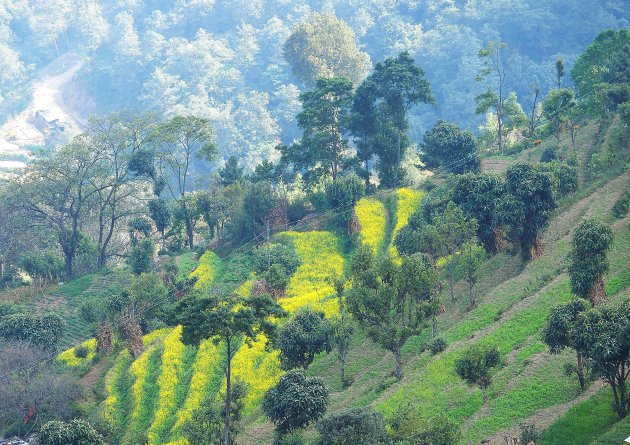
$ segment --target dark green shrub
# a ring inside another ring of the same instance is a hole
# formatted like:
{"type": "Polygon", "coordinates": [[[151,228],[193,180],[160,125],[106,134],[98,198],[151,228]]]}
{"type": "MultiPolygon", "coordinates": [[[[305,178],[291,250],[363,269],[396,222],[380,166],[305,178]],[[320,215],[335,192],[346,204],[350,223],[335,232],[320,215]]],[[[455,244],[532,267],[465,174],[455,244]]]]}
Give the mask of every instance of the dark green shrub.
{"type": "Polygon", "coordinates": [[[442,338],[441,337],[437,337],[428,342],[428,348],[432,355],[435,355],[445,350],[447,345],[446,341],[442,338]]]}
{"type": "Polygon", "coordinates": [[[139,275],[146,272],[150,272],[153,266],[154,246],[153,242],[149,239],[144,239],[137,243],[131,250],[127,259],[127,262],[131,268],[134,274],[139,275]]]}
{"type": "Polygon", "coordinates": [[[549,147],[544,150],[544,151],[541,156],[540,161],[542,163],[547,163],[556,160],[557,156],[554,148],[549,147]]]}
{"type": "Polygon", "coordinates": [[[90,301],[84,301],[79,307],[79,313],[81,318],[88,323],[93,323],[99,320],[99,315],[100,309],[97,303],[90,301]]]}
{"type": "Polygon", "coordinates": [[[79,419],[74,419],[67,423],[60,421],[50,421],[43,425],[39,432],[37,441],[38,445],[105,445],[103,437],[86,421],[79,419]]]}
{"type": "Polygon", "coordinates": [[[377,412],[370,408],[353,408],[338,413],[332,414],[319,421],[317,428],[320,435],[317,445],[384,445],[388,443],[385,425],[382,414],[377,412]]]}
{"type": "Polygon", "coordinates": [[[307,426],[321,418],[327,409],[329,401],[329,394],[321,378],[306,376],[303,370],[295,369],[283,375],[277,384],[268,391],[263,398],[262,409],[266,416],[272,420],[276,427],[276,431],[280,436],[307,426]]]}
{"type": "Polygon", "coordinates": [[[27,341],[34,345],[42,347],[46,349],[53,349],[62,337],[64,329],[64,321],[58,316],[54,314],[37,315],[27,314],[14,314],[3,317],[0,321],[0,336],[6,339],[27,341]]]}
{"type": "Polygon", "coordinates": [[[365,182],[353,174],[347,176],[338,178],[326,185],[325,192],[327,203],[330,209],[339,211],[339,222],[344,225],[350,220],[352,213],[344,211],[353,207],[365,194],[365,182]]]}
{"type": "Polygon", "coordinates": [[[84,359],[88,356],[89,350],[86,346],[84,346],[80,345],[80,346],[75,347],[74,352],[75,357],[79,358],[84,359]]]}
{"type": "Polygon", "coordinates": [[[626,216],[630,207],[630,190],[626,190],[622,196],[616,201],[612,209],[612,214],[615,219],[620,219],[626,216]]]}
{"type": "Polygon", "coordinates": [[[0,301],[0,318],[4,317],[5,316],[14,314],[22,312],[22,308],[16,304],[15,303],[0,301]]]}
{"type": "Polygon", "coordinates": [[[332,328],[322,312],[316,312],[309,309],[305,309],[300,311],[296,314],[279,330],[277,344],[280,354],[280,361],[283,369],[290,369],[300,367],[306,369],[312,362],[317,354],[323,352],[329,352],[332,348],[332,328]]]}
{"type": "Polygon", "coordinates": [[[520,438],[521,444],[526,445],[531,444],[529,443],[538,444],[541,437],[541,432],[533,425],[526,425],[521,427],[521,431],[520,438]]]}

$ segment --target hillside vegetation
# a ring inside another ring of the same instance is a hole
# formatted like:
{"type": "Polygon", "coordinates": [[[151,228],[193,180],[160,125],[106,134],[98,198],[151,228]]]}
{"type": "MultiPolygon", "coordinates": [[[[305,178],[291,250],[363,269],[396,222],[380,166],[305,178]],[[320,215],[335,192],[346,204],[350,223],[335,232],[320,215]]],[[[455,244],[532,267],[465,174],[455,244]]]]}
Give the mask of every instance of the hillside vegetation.
{"type": "MultiPolygon", "coordinates": [[[[332,13],[310,15],[283,38],[283,56],[305,89],[292,116],[302,134],[289,142],[240,147],[235,155],[222,125],[195,112],[120,110],[90,118],[85,131],[67,143],[36,155],[23,170],[0,177],[0,437],[35,435],[38,445],[551,445],[621,443],[630,425],[630,31],[603,30],[575,60],[555,59],[555,88],[543,93],[535,86],[532,106],[523,108],[506,75],[511,71],[506,42],[488,40],[476,53],[475,79],[482,88],[471,103],[486,120],[478,133],[439,119],[418,139],[420,109],[442,105],[442,89],[435,88],[413,53],[403,50],[372,65],[350,27],[332,13]]],[[[125,28],[115,52],[142,43],[134,37],[134,18],[147,6],[138,4],[133,15],[121,4],[115,21],[125,28]]],[[[145,27],[178,28],[172,20],[200,5],[183,3],[167,15],[155,10],[145,27]]],[[[91,69],[102,68],[104,41],[95,47],[91,69]]],[[[249,114],[248,125],[266,125],[258,113],[249,114]]],[[[173,100],[173,108],[181,111],[186,102],[173,100]]],[[[196,38],[212,39],[201,29],[196,38]]],[[[207,8],[226,8],[222,1],[207,8]]]]}

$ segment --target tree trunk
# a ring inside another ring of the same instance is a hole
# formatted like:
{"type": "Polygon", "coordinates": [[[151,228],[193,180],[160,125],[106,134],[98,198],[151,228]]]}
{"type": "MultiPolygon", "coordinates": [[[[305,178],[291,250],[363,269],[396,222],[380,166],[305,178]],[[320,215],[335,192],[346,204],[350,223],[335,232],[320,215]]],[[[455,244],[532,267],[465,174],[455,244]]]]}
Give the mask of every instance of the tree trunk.
{"type": "Polygon", "coordinates": [[[395,348],[394,352],[396,364],[395,374],[397,379],[401,380],[403,375],[403,371],[402,356],[401,347],[397,345],[395,348]]]}
{"type": "Polygon", "coordinates": [[[454,288],[454,267],[455,255],[454,251],[451,255],[451,256],[450,260],[448,264],[449,278],[449,285],[450,291],[451,301],[455,301],[454,288]]]}
{"type": "Polygon", "coordinates": [[[481,382],[480,386],[481,388],[483,401],[484,405],[487,401],[487,383],[485,379],[484,378],[481,382]]]}
{"type": "Polygon", "coordinates": [[[231,343],[230,339],[227,339],[226,344],[227,357],[226,370],[226,405],[225,409],[224,430],[224,445],[230,445],[230,422],[231,400],[231,362],[232,356],[231,347],[231,343]]]}
{"type": "Polygon", "coordinates": [[[69,252],[70,253],[64,253],[65,265],[65,275],[67,279],[71,278],[73,274],[73,260],[74,254],[69,252]]]}
{"type": "Polygon", "coordinates": [[[474,285],[472,281],[469,281],[469,295],[470,307],[471,309],[474,308],[475,304],[474,291],[474,285]]]}
{"type": "Polygon", "coordinates": [[[432,337],[435,338],[437,334],[437,327],[436,318],[434,314],[432,317],[432,337]]]}
{"type": "Polygon", "coordinates": [[[134,319],[128,318],[130,317],[126,317],[122,322],[121,329],[124,337],[127,342],[130,351],[133,357],[136,358],[140,356],[143,352],[142,331],[140,326],[138,322],[134,319]]]}
{"type": "Polygon", "coordinates": [[[194,247],[194,235],[193,231],[192,222],[190,217],[191,216],[186,213],[185,222],[189,248],[192,250],[194,247]]]}
{"type": "Polygon", "coordinates": [[[588,297],[593,305],[596,306],[607,300],[607,296],[604,285],[603,278],[599,277],[595,282],[591,288],[588,293],[588,297]]]}
{"type": "Polygon", "coordinates": [[[498,133],[498,143],[499,153],[502,154],[503,152],[503,131],[502,112],[501,114],[497,113],[498,133]]]}
{"type": "Polygon", "coordinates": [[[582,356],[578,351],[577,356],[577,373],[581,390],[584,391],[586,387],[586,382],[584,370],[584,361],[582,356]]]}
{"type": "Polygon", "coordinates": [[[97,329],[97,351],[102,353],[107,354],[111,353],[112,349],[113,330],[112,325],[108,322],[100,322],[97,329]]]}
{"type": "Polygon", "coordinates": [[[346,382],[345,371],[345,360],[346,362],[345,354],[340,354],[340,366],[341,380],[342,386],[345,386],[346,382]]]}

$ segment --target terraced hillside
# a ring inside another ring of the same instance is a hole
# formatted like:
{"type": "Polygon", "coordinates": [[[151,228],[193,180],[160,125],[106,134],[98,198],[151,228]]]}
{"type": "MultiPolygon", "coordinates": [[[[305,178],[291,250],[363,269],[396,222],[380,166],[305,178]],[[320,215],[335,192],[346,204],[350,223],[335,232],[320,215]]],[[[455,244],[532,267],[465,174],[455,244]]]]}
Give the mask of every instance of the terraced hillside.
{"type": "MultiPolygon", "coordinates": [[[[619,422],[612,409],[610,389],[595,381],[582,393],[575,377],[564,374],[564,364],[573,361],[571,352],[550,355],[540,336],[550,309],[572,298],[565,263],[574,227],[583,219],[596,216],[612,225],[616,237],[609,257],[612,263],[605,285],[610,299],[615,300],[630,296],[630,217],[613,221],[610,209],[630,185],[630,172],[610,179],[601,179],[600,184],[562,202],[544,234],[545,255],[524,265],[518,257],[504,253],[491,257],[483,264],[477,306],[469,311],[463,282],[456,283],[456,301],[445,298],[446,312],[438,317],[438,334],[447,341],[447,349],[434,356],[423,348],[431,333],[428,327],[404,347],[405,374],[401,382],[392,377],[393,357],[360,332],[354,337],[346,366],[353,383],[344,389],[339,382],[336,354],[318,356],[307,372],[323,378],[331,393],[330,411],[369,404],[389,417],[405,404],[413,404],[425,418],[445,411],[460,424],[465,444],[504,444],[504,437],[518,432],[521,425],[530,424],[545,431],[541,444],[617,444],[629,433],[628,421],[619,422]],[[455,360],[474,344],[497,344],[501,353],[501,367],[494,376],[487,403],[483,405],[480,390],[464,384],[454,373],[455,360]]],[[[94,415],[107,421],[117,433],[118,444],[135,444],[147,440],[151,444],[184,445],[182,425],[206,397],[216,397],[224,384],[222,346],[206,340],[198,348],[182,345],[180,327],[155,331],[144,338],[145,352],[134,362],[125,350],[117,355],[104,377],[104,395],[94,415]]],[[[333,316],[338,310],[329,279],[342,272],[347,255],[347,243],[335,233],[323,231],[278,233],[294,245],[302,264],[293,276],[281,305],[291,313],[307,305],[333,316]]],[[[240,444],[273,443],[273,427],[264,417],[259,406],[262,395],[281,375],[277,352],[267,352],[263,338],[250,347],[242,346],[233,361],[234,375],[249,385],[240,444]]],[[[370,246],[376,255],[396,254],[393,239],[422,200],[422,193],[408,188],[361,199],[355,209],[358,232],[353,238],[357,243],[370,246]]],[[[192,274],[198,278],[197,286],[206,287],[233,274],[232,259],[221,260],[215,252],[205,252],[192,274]]],[[[64,355],[69,366],[79,366],[91,360],[94,345],[88,341],[89,356],[82,363],[70,351],[64,355]]],[[[255,278],[252,274],[240,286],[238,292],[247,293],[255,278]]],[[[310,430],[306,432],[307,442],[316,435],[310,430]]],[[[84,282],[85,292],[95,284],[84,282]]]]}

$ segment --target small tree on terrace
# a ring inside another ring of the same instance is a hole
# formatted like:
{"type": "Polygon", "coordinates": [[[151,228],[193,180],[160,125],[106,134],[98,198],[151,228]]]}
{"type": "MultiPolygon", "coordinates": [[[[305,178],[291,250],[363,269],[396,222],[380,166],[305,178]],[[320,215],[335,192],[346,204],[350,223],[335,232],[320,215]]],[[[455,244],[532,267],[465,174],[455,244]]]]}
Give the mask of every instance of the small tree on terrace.
{"type": "Polygon", "coordinates": [[[297,429],[305,427],[321,418],[325,414],[329,401],[329,394],[321,378],[306,376],[303,370],[295,369],[283,375],[276,386],[272,387],[265,395],[263,399],[262,408],[266,416],[270,418],[276,426],[276,431],[278,438],[297,429]]]}
{"type": "Polygon", "coordinates": [[[480,166],[474,135],[469,131],[463,131],[455,124],[439,120],[434,126],[431,131],[427,131],[424,136],[422,147],[424,154],[422,158],[429,168],[439,168],[443,167],[448,172],[459,174],[474,171],[478,171],[480,166]]]}
{"type": "Polygon", "coordinates": [[[438,310],[437,292],[438,286],[437,274],[430,260],[421,253],[403,257],[400,266],[390,257],[385,258],[374,264],[370,248],[361,248],[352,259],[351,269],[353,284],[347,295],[348,309],[367,331],[370,338],[394,354],[396,363],[395,375],[398,379],[402,378],[403,371],[402,356],[402,348],[411,336],[419,334],[429,320],[438,310]]]}
{"type": "Polygon", "coordinates": [[[285,292],[291,277],[300,265],[300,261],[296,251],[293,245],[289,243],[272,243],[256,248],[252,255],[254,270],[258,276],[264,280],[269,287],[271,287],[273,296],[276,300],[280,297],[284,297],[285,292]]]}
{"type": "Polygon", "coordinates": [[[214,142],[214,132],[208,120],[192,116],[176,116],[161,126],[159,132],[159,137],[162,144],[156,158],[158,162],[158,180],[164,181],[165,187],[175,201],[184,224],[189,248],[193,249],[194,223],[194,213],[191,202],[187,196],[194,183],[196,170],[195,163],[201,161],[211,161],[217,153],[217,148],[214,142]]]}
{"type": "MultiPolygon", "coordinates": [[[[564,348],[573,347],[575,325],[580,314],[588,309],[588,305],[586,301],[581,299],[576,299],[566,304],[559,306],[552,311],[548,319],[547,325],[543,332],[543,340],[549,347],[551,353],[555,354],[561,352],[564,348]]],[[[586,386],[586,381],[584,369],[584,356],[579,352],[577,352],[577,366],[576,370],[581,389],[584,390],[586,386]]]]}
{"type": "Polygon", "coordinates": [[[389,444],[384,420],[382,414],[373,410],[372,408],[353,408],[341,412],[332,414],[327,416],[318,422],[317,427],[320,437],[316,445],[351,445],[355,444],[370,445],[384,445],[389,444]]]}
{"type": "Polygon", "coordinates": [[[457,265],[459,270],[468,284],[469,290],[469,298],[470,308],[474,307],[476,302],[475,293],[475,289],[479,276],[479,267],[481,266],[487,255],[485,250],[482,246],[478,244],[476,239],[471,239],[462,245],[461,247],[457,265]]]}
{"type": "Polygon", "coordinates": [[[143,273],[133,279],[130,285],[121,293],[111,298],[109,302],[110,319],[116,323],[133,356],[137,357],[143,352],[142,333],[141,323],[154,317],[163,306],[167,299],[168,295],[167,289],[159,275],[150,273],[143,273]]]}
{"type": "Polygon", "coordinates": [[[447,206],[444,212],[439,214],[435,217],[432,225],[428,225],[424,229],[428,250],[432,255],[440,257],[446,257],[447,261],[446,264],[449,275],[449,286],[451,299],[454,300],[454,291],[455,271],[459,258],[458,251],[464,243],[468,241],[475,236],[478,227],[476,219],[466,219],[463,212],[454,202],[450,201],[447,206]]]}
{"type": "Polygon", "coordinates": [[[344,291],[344,280],[338,277],[333,280],[333,284],[335,288],[339,306],[339,313],[332,321],[332,338],[333,346],[337,349],[337,353],[340,364],[341,382],[344,386],[348,384],[345,371],[345,366],[350,346],[350,343],[355,330],[355,326],[348,311],[346,301],[343,295],[344,291]]]}
{"type": "Polygon", "coordinates": [[[154,199],[148,202],[149,217],[153,220],[157,230],[160,234],[162,239],[162,249],[166,248],[165,247],[165,243],[166,239],[165,235],[165,231],[168,227],[170,223],[171,217],[171,212],[166,201],[159,199],[154,199]]]}
{"type": "Polygon", "coordinates": [[[561,89],[553,90],[549,94],[543,101],[543,112],[545,116],[553,125],[555,137],[559,142],[563,125],[570,119],[572,110],[578,105],[573,91],[565,88],[561,89]]]}
{"type": "Polygon", "coordinates": [[[300,143],[287,146],[281,146],[282,158],[285,162],[290,162],[299,170],[306,169],[305,177],[307,181],[316,181],[324,177],[331,177],[334,181],[339,174],[351,166],[350,152],[344,135],[347,133],[353,92],[353,86],[349,80],[342,78],[323,78],[317,80],[316,87],[312,90],[302,93],[300,99],[303,109],[297,116],[298,124],[303,131],[303,135],[300,143]]]}
{"type": "Polygon", "coordinates": [[[547,175],[534,169],[530,164],[516,164],[509,168],[506,174],[505,189],[507,193],[502,197],[497,213],[497,218],[509,225],[513,236],[519,240],[522,255],[526,260],[539,257],[543,251],[542,242],[540,238],[540,233],[547,225],[556,206],[551,181],[547,175]]]}
{"type": "Polygon", "coordinates": [[[498,348],[494,346],[484,345],[485,346],[476,345],[467,350],[462,357],[456,361],[455,371],[461,378],[470,384],[478,385],[481,388],[484,404],[487,400],[487,389],[491,382],[490,379],[491,370],[500,364],[500,354],[498,348]]]}
{"type": "Polygon", "coordinates": [[[237,351],[238,342],[242,337],[247,344],[257,340],[259,333],[269,339],[273,339],[275,335],[275,325],[271,321],[271,317],[280,317],[285,315],[284,310],[267,296],[252,297],[244,299],[233,296],[226,296],[212,293],[208,295],[191,295],[178,302],[176,321],[183,325],[183,341],[187,344],[198,344],[202,339],[211,338],[216,343],[222,342],[225,346],[226,364],[225,368],[226,386],[223,445],[231,445],[232,395],[232,360],[237,351]]]}
{"type": "Polygon", "coordinates": [[[331,326],[322,312],[314,312],[309,309],[305,309],[295,314],[290,321],[279,329],[277,345],[280,351],[280,358],[281,366],[285,369],[290,369],[300,367],[306,370],[313,361],[317,354],[323,352],[328,352],[332,349],[331,338],[331,326]]]}
{"type": "Polygon", "coordinates": [[[578,226],[574,234],[572,242],[572,249],[569,255],[569,272],[572,291],[583,298],[588,298],[594,306],[606,299],[606,292],[604,287],[603,276],[608,271],[609,265],[607,253],[612,244],[613,238],[612,230],[604,224],[594,219],[587,219],[578,226]]]}
{"type": "Polygon", "coordinates": [[[506,77],[507,65],[505,61],[505,50],[507,44],[500,42],[494,42],[490,41],[487,47],[480,49],[478,56],[482,60],[483,66],[476,79],[477,81],[481,82],[488,78],[493,79],[494,87],[488,86],[487,90],[475,97],[476,107],[476,113],[481,114],[488,112],[489,109],[494,109],[496,115],[498,127],[498,150],[502,153],[503,147],[504,120],[506,113],[505,103],[508,96],[506,93],[506,77]]]}
{"type": "Polygon", "coordinates": [[[614,399],[614,407],[621,419],[630,412],[630,400],[628,396],[627,381],[630,376],[630,300],[626,300],[620,303],[605,305],[588,310],[580,315],[573,331],[574,343],[574,348],[588,360],[589,366],[594,374],[603,378],[609,383],[613,391],[614,399]]]}

